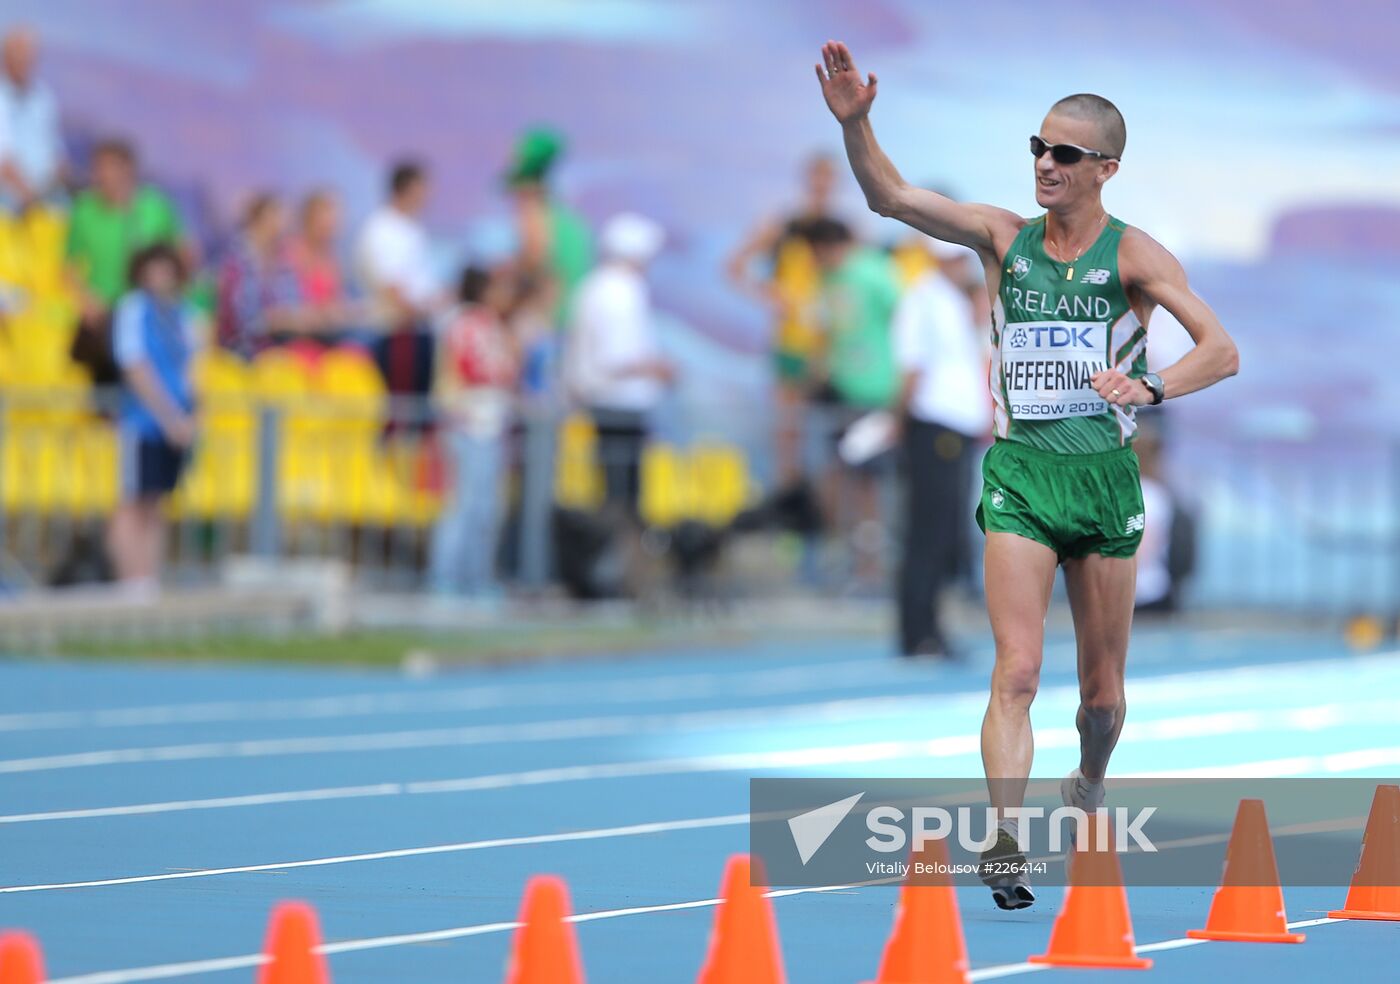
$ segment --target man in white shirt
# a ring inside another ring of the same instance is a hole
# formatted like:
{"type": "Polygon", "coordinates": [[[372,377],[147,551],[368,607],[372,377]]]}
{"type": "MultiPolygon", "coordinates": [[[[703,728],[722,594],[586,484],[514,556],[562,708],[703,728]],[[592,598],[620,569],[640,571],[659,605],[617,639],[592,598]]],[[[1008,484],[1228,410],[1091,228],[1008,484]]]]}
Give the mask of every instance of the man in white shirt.
{"type": "Polygon", "coordinates": [[[925,244],[933,253],[939,267],[920,276],[905,292],[893,322],[895,352],[902,379],[897,410],[901,425],[906,477],[906,526],[899,589],[900,654],[947,658],[951,651],[940,620],[938,596],[942,588],[960,573],[968,557],[968,520],[971,514],[972,460],[975,443],[985,437],[991,425],[983,341],[968,290],[974,269],[971,250],[929,239],[925,244]]]}
{"type": "Polygon", "coordinates": [[[640,460],[650,414],[660,402],[675,370],[662,354],[653,322],[645,270],[664,242],[664,232],[654,221],[628,212],[607,221],[601,235],[604,261],[582,280],[575,298],[565,366],[566,383],[573,398],[591,413],[598,436],[598,454],[605,471],[608,503],[635,512],[640,483],[640,460]]]}
{"type": "Polygon", "coordinates": [[[391,304],[399,315],[415,319],[425,317],[441,304],[441,292],[433,266],[430,239],[421,220],[429,195],[428,177],[422,166],[414,162],[400,162],[393,167],[390,178],[388,200],[370,215],[361,230],[356,247],[357,271],[367,292],[391,304]]]}
{"type": "Polygon", "coordinates": [[[370,215],[360,232],[355,251],[356,269],[366,293],[386,310],[389,331],[375,346],[375,356],[391,394],[425,397],[433,379],[433,341],[428,319],[446,307],[446,299],[435,271],[430,240],[421,218],[430,195],[427,173],[417,162],[403,161],[391,169],[388,200],[370,215]]]}
{"type": "Polygon", "coordinates": [[[60,189],[63,177],[64,158],[57,102],[50,88],[36,77],[37,38],[30,30],[18,28],[9,32],[0,42],[0,118],[0,199],[20,207],[26,207],[60,189]]]}

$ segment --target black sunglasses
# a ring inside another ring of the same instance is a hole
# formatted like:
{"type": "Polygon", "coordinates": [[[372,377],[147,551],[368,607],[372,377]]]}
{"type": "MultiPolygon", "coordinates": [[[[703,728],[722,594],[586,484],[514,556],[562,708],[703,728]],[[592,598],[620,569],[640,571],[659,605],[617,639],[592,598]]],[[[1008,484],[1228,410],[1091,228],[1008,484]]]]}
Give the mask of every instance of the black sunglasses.
{"type": "Polygon", "coordinates": [[[1037,160],[1048,151],[1055,162],[1065,165],[1072,165],[1078,163],[1086,156],[1106,160],[1117,160],[1114,156],[1071,144],[1050,144],[1037,135],[1032,135],[1029,139],[1030,151],[1037,160]]]}

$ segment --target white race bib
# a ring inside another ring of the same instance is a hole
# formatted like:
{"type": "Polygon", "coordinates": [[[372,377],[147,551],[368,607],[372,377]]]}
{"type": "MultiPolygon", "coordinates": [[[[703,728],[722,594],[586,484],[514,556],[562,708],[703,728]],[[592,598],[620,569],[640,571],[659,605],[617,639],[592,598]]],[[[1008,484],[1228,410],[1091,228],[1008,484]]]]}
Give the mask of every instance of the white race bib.
{"type": "Polygon", "coordinates": [[[1090,322],[1041,321],[1006,324],[1001,335],[1001,366],[1008,406],[1013,419],[1043,420],[1095,415],[1108,412],[1110,405],[1096,393],[1090,381],[1092,376],[1106,368],[1105,358],[1107,322],[1090,322]]]}

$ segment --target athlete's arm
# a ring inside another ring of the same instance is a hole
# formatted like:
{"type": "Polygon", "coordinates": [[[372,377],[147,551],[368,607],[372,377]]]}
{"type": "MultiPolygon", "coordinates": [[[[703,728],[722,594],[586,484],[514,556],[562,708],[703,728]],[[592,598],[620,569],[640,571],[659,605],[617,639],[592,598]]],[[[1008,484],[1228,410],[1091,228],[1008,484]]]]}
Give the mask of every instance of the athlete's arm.
{"type": "Polygon", "coordinates": [[[776,221],[769,220],[760,223],[729,258],[726,264],[726,273],[732,284],[748,296],[767,303],[778,303],[777,293],[766,279],[756,276],[753,270],[754,261],[774,251],[782,236],[782,225],[776,221]]]}
{"type": "MultiPolygon", "coordinates": [[[[1180,262],[1167,250],[1140,230],[1129,228],[1120,242],[1119,271],[1130,300],[1146,312],[1159,305],[1171,313],[1188,332],[1196,345],[1179,360],[1161,371],[1166,399],[1179,397],[1208,387],[1239,372],[1238,349],[1211,308],[1191,290],[1180,262]]],[[[1140,380],[1130,380],[1124,374],[1111,369],[1094,375],[1092,379],[1096,391],[1108,401],[1122,406],[1151,404],[1151,394],[1140,380]],[[1120,396],[1111,396],[1116,388],[1120,396]]]]}
{"type": "Polygon", "coordinates": [[[871,209],[882,215],[892,217],[939,239],[972,247],[997,262],[1025,221],[1012,212],[991,206],[959,203],[942,195],[909,185],[877,144],[868,115],[876,94],[878,80],[872,72],[863,82],[845,43],[829,42],[822,48],[823,62],[814,66],[828,107],[842,126],[844,143],[851,167],[871,209]]]}

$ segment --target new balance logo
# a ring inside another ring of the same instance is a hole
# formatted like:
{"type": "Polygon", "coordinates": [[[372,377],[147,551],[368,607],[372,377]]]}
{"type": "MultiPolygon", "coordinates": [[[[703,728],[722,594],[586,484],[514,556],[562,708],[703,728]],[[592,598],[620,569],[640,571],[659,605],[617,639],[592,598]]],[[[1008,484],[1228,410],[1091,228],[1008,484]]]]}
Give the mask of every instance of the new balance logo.
{"type": "Polygon", "coordinates": [[[1143,531],[1145,527],[1145,515],[1140,513],[1129,518],[1126,523],[1125,532],[1127,534],[1143,531]]]}
{"type": "Polygon", "coordinates": [[[863,792],[790,818],[787,822],[801,861],[804,866],[821,847],[864,795],[863,792]]]}
{"type": "Polygon", "coordinates": [[[1085,284],[1101,285],[1106,284],[1110,278],[1110,271],[1106,269],[1095,268],[1088,270],[1079,282],[1085,284]]]}

